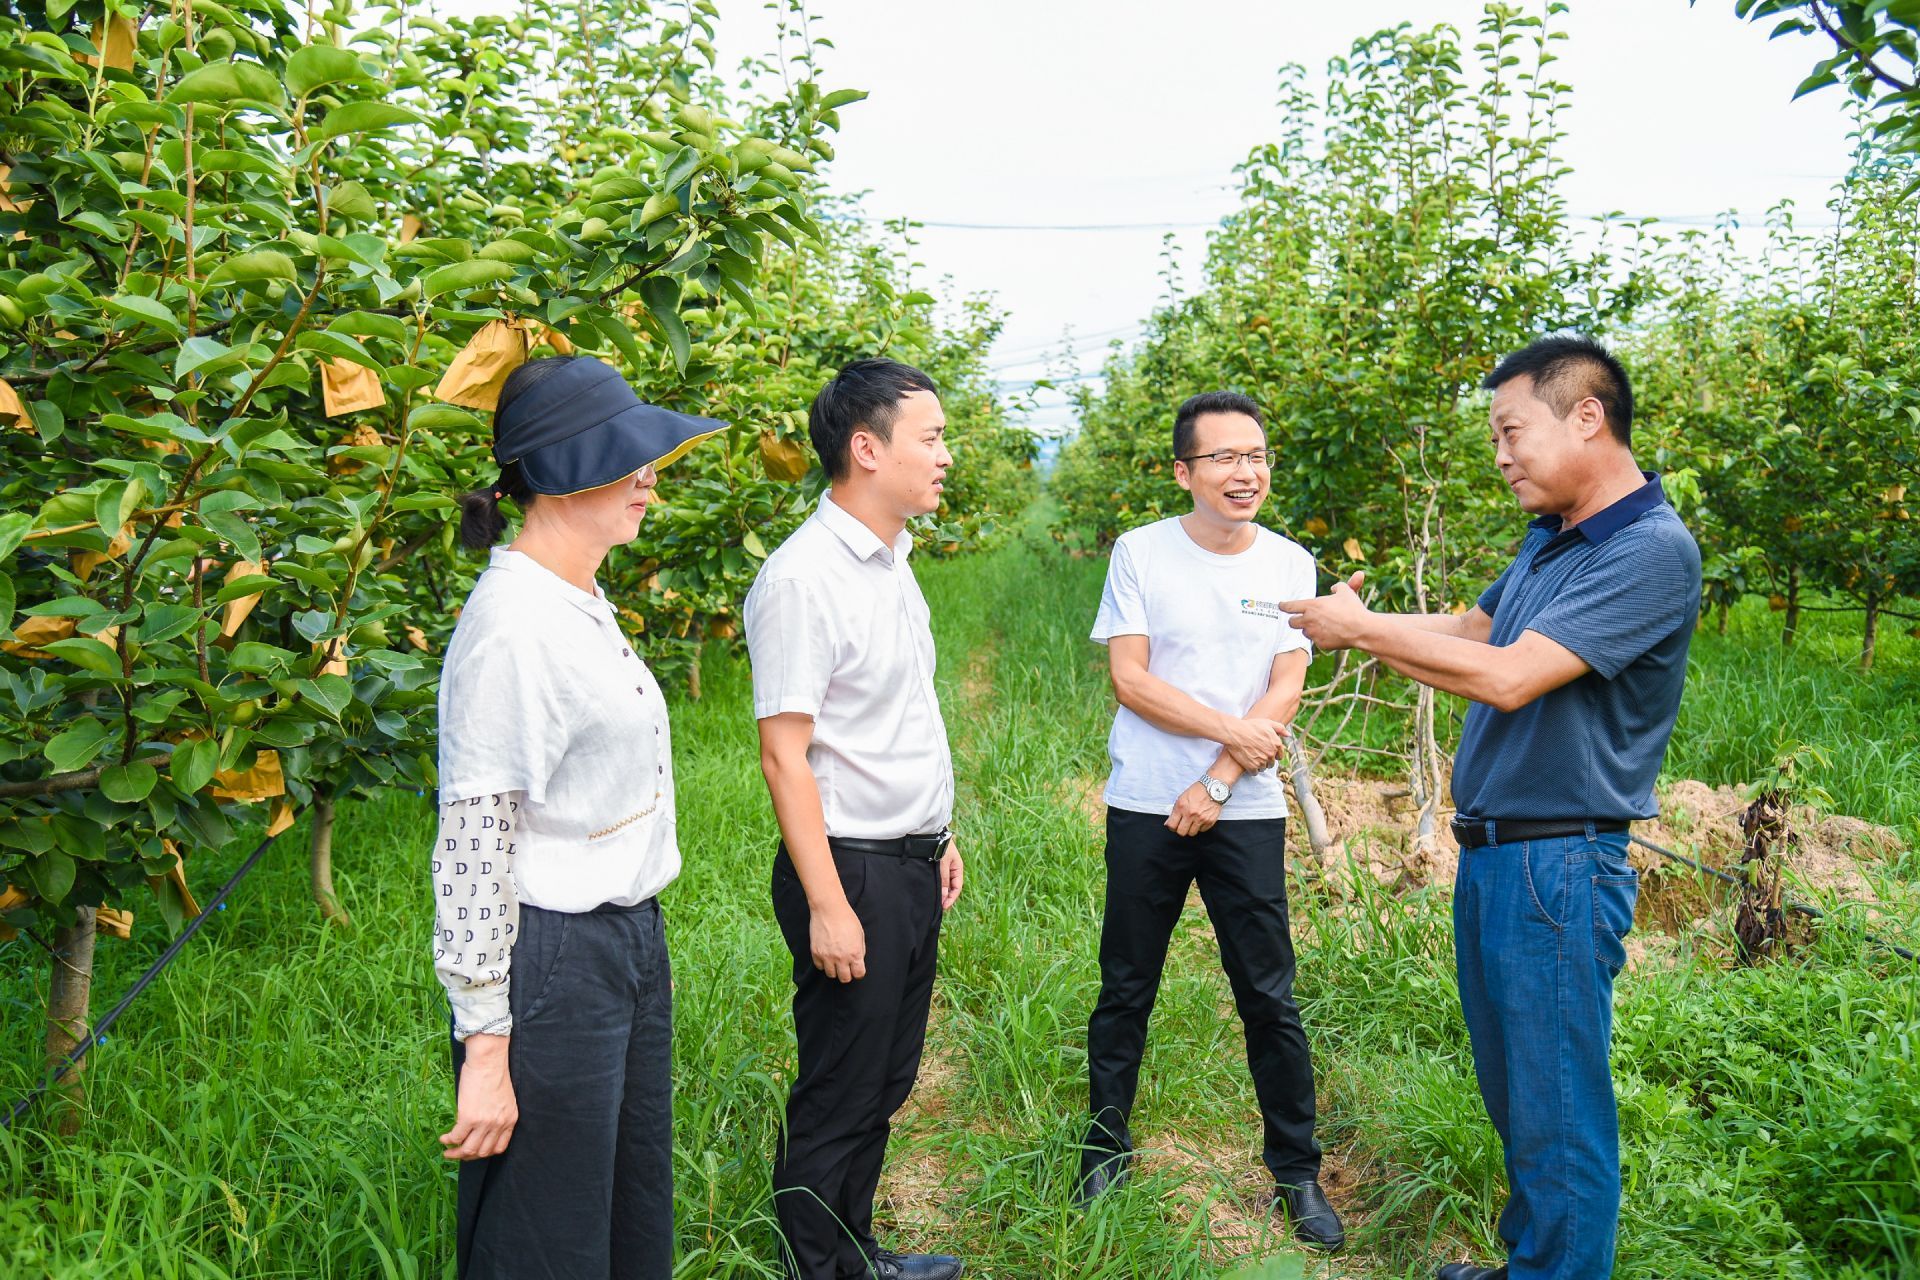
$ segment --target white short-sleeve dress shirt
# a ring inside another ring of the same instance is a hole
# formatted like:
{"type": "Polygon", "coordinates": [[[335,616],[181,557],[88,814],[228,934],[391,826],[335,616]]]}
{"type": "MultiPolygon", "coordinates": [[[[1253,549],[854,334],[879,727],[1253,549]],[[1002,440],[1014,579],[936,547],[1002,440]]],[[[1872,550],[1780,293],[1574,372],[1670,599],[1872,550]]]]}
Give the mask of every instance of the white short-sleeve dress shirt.
{"type": "Polygon", "coordinates": [[[751,661],[756,719],[797,711],[814,718],[808,761],[820,791],[828,836],[879,839],[943,831],[951,818],[954,790],[951,754],[934,683],[935,653],[929,610],[908,563],[913,538],[903,530],[890,547],[826,494],[813,514],[766,560],[744,605],[743,616],[751,661]]]}
{"type": "MultiPolygon", "coordinates": [[[[1278,602],[1314,596],[1317,589],[1313,556],[1297,543],[1257,525],[1253,545],[1239,554],[1221,555],[1196,545],[1177,516],[1131,530],[1116,541],[1091,639],[1104,644],[1119,634],[1149,638],[1149,671],[1213,710],[1243,716],[1269,687],[1274,659],[1283,652],[1312,649],[1305,633],[1290,626],[1278,602]]],[[[1221,752],[1220,743],[1166,732],[1123,706],[1116,714],[1108,742],[1112,769],[1104,796],[1108,806],[1135,812],[1167,815],[1183,790],[1197,782],[1221,752]]],[[[1287,815],[1286,786],[1275,770],[1242,776],[1221,813],[1221,820],[1282,818],[1287,815]]]]}
{"type": "Polygon", "coordinates": [[[454,1004],[457,1030],[504,1029],[511,943],[520,904],[575,914],[605,904],[636,905],[666,889],[680,871],[668,715],[658,684],[621,629],[605,596],[580,590],[522,553],[496,548],[461,612],[443,667],[440,691],[439,785],[443,825],[434,856],[437,906],[436,968],[454,1004]]]}

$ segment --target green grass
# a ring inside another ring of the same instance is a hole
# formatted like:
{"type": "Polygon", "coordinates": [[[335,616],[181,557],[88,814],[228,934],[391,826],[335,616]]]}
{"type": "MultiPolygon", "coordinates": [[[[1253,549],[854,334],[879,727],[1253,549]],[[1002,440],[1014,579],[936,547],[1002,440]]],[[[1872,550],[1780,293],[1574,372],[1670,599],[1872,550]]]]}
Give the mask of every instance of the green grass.
{"type": "MultiPolygon", "coordinates": [[[[958,1247],[980,1277],[1205,1277],[1279,1245],[1261,1232],[1257,1118],[1226,987],[1201,920],[1185,921],[1154,1023],[1135,1130],[1156,1152],[1138,1183],[1082,1215],[1069,1208],[1101,897],[1100,831],[1083,807],[1085,784],[1102,776],[1110,703],[1088,628],[1104,565],[1028,544],[921,568],[941,648],[943,696],[956,742],[968,891],[947,926],[924,1084],[898,1129],[881,1211],[896,1243],[958,1247]]],[[[336,864],[353,929],[323,927],[304,896],[304,826],[293,830],[91,1059],[89,1127],[71,1142],[31,1129],[0,1138],[0,1273],[60,1277],[437,1277],[451,1274],[452,1176],[433,1139],[451,1120],[444,1003],[431,971],[425,857],[431,821],[426,798],[400,793],[342,807],[336,864]]],[[[1920,971],[1868,950],[1846,917],[1797,962],[1735,974],[1693,956],[1623,978],[1617,1014],[1628,1189],[1619,1274],[1636,1278],[1920,1275],[1920,1076],[1912,1041],[1920,1024],[1920,971]]],[[[685,873],[665,899],[675,964],[679,1275],[770,1276],[767,1160],[792,1059],[788,962],[766,900],[773,823],[758,779],[745,665],[711,650],[701,702],[674,709],[685,873]]],[[[1485,1253],[1502,1188],[1497,1148],[1475,1096],[1453,987],[1445,897],[1429,893],[1346,906],[1300,894],[1301,992],[1320,1070],[1324,1137],[1355,1182],[1352,1252],[1310,1275],[1422,1278],[1442,1254],[1485,1253]]],[[[1714,782],[1749,782],[1767,770],[1783,732],[1828,749],[1819,780],[1842,808],[1911,830],[1920,812],[1912,737],[1916,646],[1895,636],[1870,679],[1851,672],[1848,624],[1816,620],[1798,653],[1780,656],[1766,612],[1737,612],[1728,636],[1702,635],[1672,770],[1714,782]]],[[[0,952],[0,1095],[15,1096],[33,1077],[45,959],[23,940],[0,952]]],[[[102,1010],[165,943],[149,911],[128,944],[103,940],[95,1004],[102,1010]]],[[[193,859],[193,883],[210,888],[245,854],[241,847],[193,859]]]]}

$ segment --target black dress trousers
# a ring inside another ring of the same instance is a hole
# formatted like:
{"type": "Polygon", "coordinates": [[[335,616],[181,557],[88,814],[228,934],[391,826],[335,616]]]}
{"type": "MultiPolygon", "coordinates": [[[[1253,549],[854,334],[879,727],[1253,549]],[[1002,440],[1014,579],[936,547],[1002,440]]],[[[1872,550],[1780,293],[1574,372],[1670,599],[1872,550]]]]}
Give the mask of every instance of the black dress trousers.
{"type": "Polygon", "coordinates": [[[773,1168],[773,1188],[785,1264],[791,1280],[848,1280],[869,1275],[868,1259],[877,1248],[872,1229],[873,1202],[890,1133],[890,1119],[911,1093],[924,1047],[942,915],[937,861],[836,851],[834,860],[848,900],[865,932],[866,977],[842,984],[814,967],[810,942],[810,913],[803,889],[783,844],[776,856],[772,876],[773,910],[792,956],[798,1064],[773,1168]]]}
{"type": "MultiPolygon", "coordinates": [[[[458,1194],[458,1274],[462,1280],[671,1280],[673,1227],[671,1052],[671,978],[661,913],[652,899],[631,908],[606,907],[577,915],[522,906],[520,935],[513,949],[509,1069],[520,1117],[505,1152],[461,1165],[458,1194]]],[[[453,1042],[456,1088],[465,1045],[453,1042]]]]}
{"type": "Polygon", "coordinates": [[[1195,880],[1216,935],[1244,1032],[1248,1062],[1264,1122],[1264,1161],[1278,1183],[1293,1184],[1318,1178],[1321,1150],[1314,1136],[1315,1092],[1309,1049],[1293,993],[1295,967],[1284,876],[1285,818],[1222,821],[1199,835],[1181,838],[1165,826],[1165,816],[1109,808],[1107,818],[1107,890],[1100,949],[1101,991],[1088,1026],[1091,1152],[1132,1150],[1128,1122],[1134,1102],[1147,1032],[1172,933],[1195,880]]]}

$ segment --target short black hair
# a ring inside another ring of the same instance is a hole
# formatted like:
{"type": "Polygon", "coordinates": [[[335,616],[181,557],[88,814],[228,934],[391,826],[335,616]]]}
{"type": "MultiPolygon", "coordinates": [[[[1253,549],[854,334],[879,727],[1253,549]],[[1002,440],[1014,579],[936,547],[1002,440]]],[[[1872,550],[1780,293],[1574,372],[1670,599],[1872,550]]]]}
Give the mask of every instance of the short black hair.
{"type": "Polygon", "coordinates": [[[887,358],[857,360],[843,367],[815,396],[809,413],[809,436],[823,468],[832,479],[844,479],[851,470],[850,440],[855,430],[866,429],[887,442],[902,399],[919,391],[939,394],[931,378],[921,370],[887,358]]]}
{"type": "Polygon", "coordinates": [[[1503,358],[1483,382],[1483,389],[1490,391],[1519,376],[1531,376],[1534,395],[1564,419],[1582,399],[1591,397],[1599,402],[1614,439],[1630,447],[1633,412],[1633,396],[1628,376],[1618,359],[1604,346],[1586,334],[1571,332],[1543,336],[1503,358]]]}
{"type": "Polygon", "coordinates": [[[1264,431],[1264,421],[1258,405],[1250,397],[1236,392],[1222,390],[1200,393],[1190,397],[1177,409],[1173,429],[1173,451],[1175,459],[1188,456],[1192,451],[1195,424],[1198,418],[1206,414],[1225,413],[1242,414],[1249,417],[1264,431]]]}

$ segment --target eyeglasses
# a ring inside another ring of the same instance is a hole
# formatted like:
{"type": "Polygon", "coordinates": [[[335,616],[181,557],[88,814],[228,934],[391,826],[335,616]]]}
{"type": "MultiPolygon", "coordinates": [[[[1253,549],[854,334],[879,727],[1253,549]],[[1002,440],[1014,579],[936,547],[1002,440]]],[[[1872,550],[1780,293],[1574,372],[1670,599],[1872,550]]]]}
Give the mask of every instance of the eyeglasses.
{"type": "Polygon", "coordinates": [[[1192,463],[1203,459],[1223,468],[1233,467],[1238,461],[1244,461],[1256,469],[1267,469],[1272,463],[1275,456],[1272,450],[1259,449],[1248,451],[1221,450],[1211,453],[1177,457],[1176,461],[1192,463]]]}

